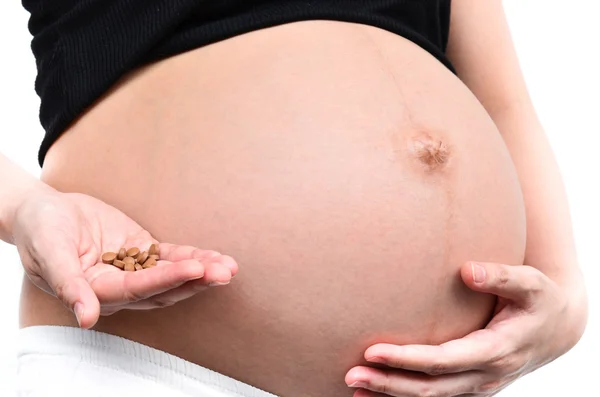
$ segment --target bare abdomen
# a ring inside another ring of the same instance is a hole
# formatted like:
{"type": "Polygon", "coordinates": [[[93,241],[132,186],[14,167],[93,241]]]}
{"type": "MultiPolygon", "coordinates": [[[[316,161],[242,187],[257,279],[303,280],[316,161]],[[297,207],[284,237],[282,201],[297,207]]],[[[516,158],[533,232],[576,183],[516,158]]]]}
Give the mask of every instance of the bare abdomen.
{"type": "MultiPolygon", "coordinates": [[[[237,258],[241,270],[229,286],[215,289],[170,308],[141,313],[123,312],[101,320],[97,329],[143,342],[282,396],[351,396],[344,382],[345,371],[361,362],[364,349],[374,342],[409,343],[438,343],[464,335],[484,325],[492,310],[493,298],[473,293],[461,284],[459,268],[467,260],[522,264],[525,241],[525,219],[520,189],[511,159],[492,121],[464,85],[432,57],[408,41],[378,29],[333,22],[304,22],[252,33],[170,59],[138,72],[87,113],[49,152],[42,178],[59,189],[92,194],[123,210],[161,240],[214,249],[237,258]],[[152,191],[149,195],[132,194],[136,191],[152,191]]],[[[33,289],[24,288],[24,323],[72,323],[71,316],[57,314],[58,305],[33,289]]]]}

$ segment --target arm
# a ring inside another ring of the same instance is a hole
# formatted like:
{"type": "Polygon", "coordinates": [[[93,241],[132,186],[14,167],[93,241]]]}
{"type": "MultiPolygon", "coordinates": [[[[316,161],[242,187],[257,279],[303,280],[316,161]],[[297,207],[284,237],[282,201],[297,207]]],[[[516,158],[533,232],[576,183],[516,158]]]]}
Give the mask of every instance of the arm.
{"type": "Polygon", "coordinates": [[[518,173],[525,201],[527,221],[527,239],[525,265],[535,267],[559,285],[570,291],[579,326],[576,333],[580,334],[583,330],[587,309],[585,290],[576,255],[566,194],[558,166],[529,96],[513,45],[501,0],[462,0],[453,2],[450,38],[448,46],[448,56],[455,65],[458,75],[481,102],[497,126],[508,148],[518,173]]]}
{"type": "MultiPolygon", "coordinates": [[[[511,155],[519,177],[525,202],[527,223],[527,244],[524,264],[467,263],[461,270],[462,280],[473,290],[496,295],[499,299],[492,319],[485,328],[437,346],[418,345],[402,346],[381,343],[369,347],[364,354],[365,361],[386,365],[383,370],[365,366],[353,367],[346,375],[347,385],[389,395],[493,396],[519,378],[554,360],[572,348],[582,336],[587,322],[587,301],[582,275],[577,262],[566,195],[557,164],[531,102],[520,69],[500,0],[454,0],[448,54],[455,66],[459,77],[481,102],[498,128],[511,155]],[[474,277],[476,269],[481,269],[483,277],[474,277]]],[[[374,395],[359,390],[354,397],[374,395]]]]}
{"type": "Polygon", "coordinates": [[[518,172],[525,200],[527,219],[527,246],[525,264],[535,267],[560,284],[572,282],[579,274],[566,195],[558,167],[550,146],[535,112],[522,75],[503,10],[501,0],[462,0],[453,2],[450,40],[448,46],[448,55],[455,66],[459,77],[478,98],[497,126],[508,148],[518,172]]]}

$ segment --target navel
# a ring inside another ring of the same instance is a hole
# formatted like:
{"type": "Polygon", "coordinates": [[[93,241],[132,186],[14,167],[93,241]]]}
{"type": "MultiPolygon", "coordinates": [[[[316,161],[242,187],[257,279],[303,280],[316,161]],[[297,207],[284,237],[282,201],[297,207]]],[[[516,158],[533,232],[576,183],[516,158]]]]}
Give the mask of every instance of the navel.
{"type": "Polygon", "coordinates": [[[451,155],[449,145],[442,140],[424,132],[411,137],[408,146],[409,151],[415,158],[420,163],[431,170],[442,169],[449,161],[451,155]]]}

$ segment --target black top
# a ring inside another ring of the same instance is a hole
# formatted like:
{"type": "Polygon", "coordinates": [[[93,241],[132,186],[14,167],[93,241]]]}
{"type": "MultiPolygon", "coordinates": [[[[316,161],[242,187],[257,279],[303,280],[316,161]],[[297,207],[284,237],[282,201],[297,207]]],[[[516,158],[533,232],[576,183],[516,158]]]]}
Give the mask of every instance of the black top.
{"type": "Polygon", "coordinates": [[[36,59],[38,73],[35,88],[41,99],[40,119],[46,133],[40,148],[38,159],[41,166],[49,148],[69,125],[126,73],[144,64],[251,31],[295,21],[320,19],[351,22],[374,26],[393,32],[414,42],[430,53],[454,72],[454,68],[445,56],[450,20],[450,0],[205,0],[22,0],[23,6],[30,12],[29,29],[33,36],[32,49],[36,59]]]}

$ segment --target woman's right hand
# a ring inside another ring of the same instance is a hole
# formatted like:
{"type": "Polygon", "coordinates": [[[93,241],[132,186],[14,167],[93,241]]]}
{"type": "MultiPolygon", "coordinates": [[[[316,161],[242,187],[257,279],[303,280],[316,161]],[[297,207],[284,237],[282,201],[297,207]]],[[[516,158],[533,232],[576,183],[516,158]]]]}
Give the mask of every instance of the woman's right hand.
{"type": "Polygon", "coordinates": [[[161,259],[155,267],[136,272],[127,272],[101,262],[101,256],[105,251],[117,252],[122,247],[137,247],[147,251],[152,243],[158,243],[146,230],[114,207],[87,195],[71,193],[61,193],[51,189],[39,189],[21,202],[15,210],[12,221],[12,236],[21,258],[26,274],[35,285],[60,299],[75,314],[81,328],[91,328],[98,320],[100,315],[109,315],[123,309],[144,310],[169,306],[188,298],[209,287],[227,284],[238,271],[238,266],[232,258],[215,252],[191,247],[163,243],[159,244],[161,259]]]}

